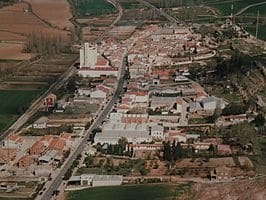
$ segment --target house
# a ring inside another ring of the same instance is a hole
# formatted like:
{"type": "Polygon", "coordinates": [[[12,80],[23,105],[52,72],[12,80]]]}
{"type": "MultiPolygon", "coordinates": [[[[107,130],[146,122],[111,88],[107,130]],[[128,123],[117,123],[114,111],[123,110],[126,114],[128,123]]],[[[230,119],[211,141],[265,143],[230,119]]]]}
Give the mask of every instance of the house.
{"type": "Polygon", "coordinates": [[[46,148],[43,142],[39,141],[36,141],[29,149],[28,151],[30,155],[39,155],[43,154],[46,149],[46,148]]]}
{"type": "Polygon", "coordinates": [[[184,104],[184,100],[181,98],[177,98],[176,101],[175,107],[176,105],[175,113],[182,113],[183,111],[184,104]]]}
{"type": "Polygon", "coordinates": [[[56,150],[48,150],[44,155],[39,157],[38,160],[39,162],[44,163],[48,163],[56,157],[58,153],[56,150]]]}
{"type": "Polygon", "coordinates": [[[129,98],[133,101],[130,102],[137,103],[148,103],[149,101],[149,93],[146,91],[141,91],[137,92],[128,92],[123,95],[127,98],[129,98]]]}
{"type": "Polygon", "coordinates": [[[112,93],[113,89],[103,85],[100,85],[96,86],[95,90],[91,91],[90,93],[90,97],[93,98],[105,98],[110,94],[112,93]]]}
{"type": "Polygon", "coordinates": [[[194,142],[196,143],[192,144],[193,148],[194,148],[196,153],[201,152],[199,151],[204,151],[208,150],[211,143],[209,142],[194,142]]]}
{"type": "Polygon", "coordinates": [[[116,109],[118,113],[126,113],[132,108],[131,105],[130,105],[127,103],[123,103],[118,105],[117,105],[116,109]]]}
{"type": "Polygon", "coordinates": [[[6,140],[4,140],[4,147],[10,148],[14,148],[16,149],[21,147],[24,141],[23,138],[18,135],[12,134],[8,136],[6,140]]]}
{"type": "Polygon", "coordinates": [[[116,112],[118,113],[111,113],[110,116],[110,121],[114,122],[131,123],[139,123],[139,124],[143,123],[147,123],[148,121],[148,114],[132,114],[122,113],[116,112]]]}
{"type": "Polygon", "coordinates": [[[240,114],[238,115],[234,115],[222,116],[217,119],[216,125],[221,126],[228,126],[233,124],[237,124],[245,121],[248,120],[247,115],[245,114],[240,114]]]}
{"type": "Polygon", "coordinates": [[[177,130],[169,130],[169,131],[165,133],[166,142],[167,141],[173,142],[174,141],[182,143],[186,143],[187,139],[187,137],[185,133],[183,133],[179,130],[175,131],[177,130]]]}
{"type": "Polygon", "coordinates": [[[50,94],[44,98],[44,99],[40,107],[40,110],[44,111],[48,111],[49,109],[54,108],[56,103],[57,97],[56,95],[51,93],[52,94],[50,94]]]}
{"type": "Polygon", "coordinates": [[[177,99],[177,97],[166,97],[156,96],[152,96],[151,101],[151,103],[150,108],[154,110],[157,108],[166,108],[164,109],[170,110],[174,105],[177,99]]]}
{"type": "Polygon", "coordinates": [[[227,181],[231,179],[231,168],[229,168],[225,166],[219,166],[221,167],[216,167],[215,169],[211,171],[211,180],[215,179],[213,180],[223,181],[227,181]]]}
{"type": "Polygon", "coordinates": [[[221,145],[217,145],[217,153],[221,155],[231,155],[232,153],[230,146],[231,145],[225,145],[219,144],[221,145]]]}
{"type": "Polygon", "coordinates": [[[71,141],[72,135],[71,133],[64,132],[60,134],[60,138],[64,139],[66,142],[66,146],[68,146],[69,147],[72,143],[72,139],[71,141]]]}
{"type": "Polygon", "coordinates": [[[204,110],[209,111],[213,111],[217,108],[223,109],[224,107],[225,109],[225,105],[224,101],[220,98],[215,97],[213,96],[208,96],[210,97],[203,98],[201,101],[202,106],[204,110]]]}
{"type": "Polygon", "coordinates": [[[49,117],[44,116],[42,117],[41,117],[33,123],[32,127],[35,129],[43,129],[47,128],[48,118],[49,117]]]}
{"type": "Polygon", "coordinates": [[[53,136],[51,135],[44,135],[39,141],[43,143],[45,147],[48,147],[53,138],[53,136]]]}
{"type": "Polygon", "coordinates": [[[202,110],[202,108],[199,102],[189,102],[189,107],[188,105],[189,109],[189,113],[190,112],[192,113],[197,112],[202,110]]]}
{"type": "Polygon", "coordinates": [[[79,94],[77,95],[84,96],[89,96],[91,92],[91,88],[78,88],[77,93],[79,94]]]}
{"type": "Polygon", "coordinates": [[[16,164],[18,168],[19,167],[28,167],[33,164],[35,163],[35,157],[33,156],[27,155],[25,155],[21,157],[16,164]]]}
{"type": "Polygon", "coordinates": [[[164,127],[159,125],[154,125],[150,127],[151,131],[150,129],[151,133],[151,137],[152,135],[153,139],[157,139],[164,140],[165,136],[164,138],[164,127]]]}
{"type": "Polygon", "coordinates": [[[66,145],[66,141],[64,139],[60,138],[53,138],[53,139],[50,143],[48,147],[49,150],[55,150],[61,153],[63,153],[63,152],[65,149],[66,145]]]}
{"type": "Polygon", "coordinates": [[[15,160],[16,156],[17,150],[16,148],[10,148],[0,147],[0,165],[8,163],[11,161],[15,160]]]}
{"type": "Polygon", "coordinates": [[[127,146],[127,150],[130,151],[130,150],[137,151],[143,151],[141,150],[150,151],[155,151],[163,149],[163,147],[164,145],[160,143],[156,144],[158,143],[152,144],[146,144],[142,143],[144,144],[128,144],[127,146]]]}
{"type": "Polygon", "coordinates": [[[91,92],[90,93],[90,97],[93,98],[105,99],[107,97],[107,93],[101,90],[96,90],[98,89],[95,90],[91,92]]]}

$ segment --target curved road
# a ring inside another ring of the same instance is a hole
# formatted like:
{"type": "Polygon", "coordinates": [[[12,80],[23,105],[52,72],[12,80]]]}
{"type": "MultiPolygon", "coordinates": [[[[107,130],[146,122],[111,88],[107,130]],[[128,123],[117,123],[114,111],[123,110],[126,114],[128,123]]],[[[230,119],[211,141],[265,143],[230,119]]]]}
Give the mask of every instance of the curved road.
{"type": "Polygon", "coordinates": [[[169,21],[172,23],[180,24],[183,22],[179,19],[175,18],[167,13],[162,9],[160,9],[148,2],[144,0],[135,0],[142,4],[150,8],[155,10],[158,13],[163,16],[169,21]]]}
{"type": "Polygon", "coordinates": [[[233,15],[236,16],[240,15],[249,9],[254,7],[266,4],[266,1],[263,2],[252,4],[242,9],[235,14],[233,15]]]}

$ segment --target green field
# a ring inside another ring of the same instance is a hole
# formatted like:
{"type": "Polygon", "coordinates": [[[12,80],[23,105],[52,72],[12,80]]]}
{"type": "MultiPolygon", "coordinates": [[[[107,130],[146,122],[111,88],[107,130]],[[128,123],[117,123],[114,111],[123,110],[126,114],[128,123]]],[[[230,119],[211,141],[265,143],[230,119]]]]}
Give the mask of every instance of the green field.
{"type": "Polygon", "coordinates": [[[190,187],[189,185],[166,185],[159,184],[161,185],[140,185],[126,186],[104,187],[93,188],[72,192],[69,193],[68,198],[70,200],[86,200],[90,199],[95,200],[152,200],[168,200],[177,199],[180,195],[185,194],[189,191],[190,187]]]}
{"type": "Polygon", "coordinates": [[[25,110],[30,104],[32,100],[38,96],[41,92],[41,90],[32,90],[28,91],[20,90],[0,90],[0,132],[4,130],[14,122],[20,114],[22,114],[25,110]]]}
{"type": "Polygon", "coordinates": [[[115,13],[116,12],[116,8],[111,4],[105,0],[73,0],[74,4],[75,7],[79,16],[95,16],[105,14],[115,13]]]}

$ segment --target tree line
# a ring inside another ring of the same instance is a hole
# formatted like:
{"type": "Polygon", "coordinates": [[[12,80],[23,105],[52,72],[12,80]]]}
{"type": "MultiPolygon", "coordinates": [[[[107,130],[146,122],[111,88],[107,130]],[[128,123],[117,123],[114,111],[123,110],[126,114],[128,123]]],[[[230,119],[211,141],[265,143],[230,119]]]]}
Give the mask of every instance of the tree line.
{"type": "Polygon", "coordinates": [[[60,34],[56,35],[50,35],[42,33],[34,32],[32,32],[32,33],[28,35],[26,43],[24,47],[24,51],[27,53],[31,53],[35,54],[39,56],[48,55],[55,55],[59,53],[70,53],[71,51],[71,42],[72,41],[63,39],[61,35],[60,34]]]}

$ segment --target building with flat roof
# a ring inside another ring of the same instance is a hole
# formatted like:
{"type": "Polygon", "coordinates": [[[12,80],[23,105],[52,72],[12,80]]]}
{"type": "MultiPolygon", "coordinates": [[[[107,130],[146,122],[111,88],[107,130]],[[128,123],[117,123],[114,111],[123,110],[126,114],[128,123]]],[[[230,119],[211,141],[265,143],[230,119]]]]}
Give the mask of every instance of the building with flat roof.
{"type": "Polygon", "coordinates": [[[122,184],[123,176],[119,175],[103,175],[87,174],[83,174],[79,176],[73,176],[69,179],[68,184],[79,183],[81,187],[82,186],[98,187],[103,186],[115,186],[120,185],[122,184]]]}
{"type": "Polygon", "coordinates": [[[141,124],[133,123],[129,124],[123,123],[114,123],[110,122],[103,125],[102,132],[96,133],[95,138],[94,136],[94,141],[97,145],[97,143],[105,144],[103,143],[113,144],[117,144],[119,140],[120,139],[124,137],[125,138],[126,138],[129,143],[134,143],[151,142],[152,138],[149,132],[149,128],[148,124],[141,124]]]}

